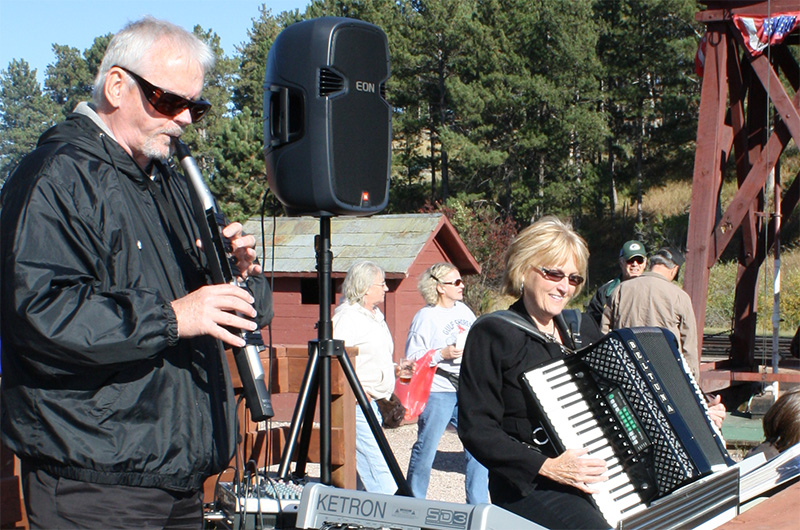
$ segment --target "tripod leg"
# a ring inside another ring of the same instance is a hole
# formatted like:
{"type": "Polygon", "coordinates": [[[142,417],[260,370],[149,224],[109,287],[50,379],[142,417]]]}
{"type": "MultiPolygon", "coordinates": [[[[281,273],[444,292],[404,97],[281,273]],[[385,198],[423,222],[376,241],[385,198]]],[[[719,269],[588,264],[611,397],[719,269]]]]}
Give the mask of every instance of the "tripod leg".
{"type": "Polygon", "coordinates": [[[387,441],[380,425],[371,410],[365,393],[346,354],[338,355],[341,366],[355,395],[361,409],[383,456],[398,487],[397,494],[410,497],[412,496],[411,491],[387,441]]]}
{"type": "MultiPolygon", "coordinates": [[[[307,456],[308,444],[310,437],[310,430],[313,423],[317,394],[319,386],[318,373],[318,364],[319,360],[315,346],[309,343],[309,358],[290,426],[290,431],[287,438],[277,476],[282,479],[289,479],[289,469],[291,458],[296,446],[301,425],[308,425],[309,434],[305,442],[306,446],[302,453],[307,456]]],[[[308,457],[303,455],[304,460],[308,457]]]]}
{"type": "MultiPolygon", "coordinates": [[[[331,430],[332,425],[331,416],[331,360],[329,349],[320,354],[319,399],[320,429],[320,481],[324,484],[332,484],[332,468],[331,463],[332,459],[331,430]]],[[[330,348],[333,341],[325,341],[320,344],[320,348],[330,348]]]]}
{"type": "MultiPolygon", "coordinates": [[[[295,470],[295,474],[300,477],[304,477],[306,473],[306,466],[309,460],[308,457],[308,451],[310,447],[310,443],[313,432],[313,417],[306,416],[302,428],[297,454],[295,470]]],[[[313,396],[316,396],[318,389],[316,389],[313,396]]],[[[313,407],[311,413],[313,415],[313,407]]],[[[312,404],[315,400],[315,399],[312,400],[312,404]]]]}

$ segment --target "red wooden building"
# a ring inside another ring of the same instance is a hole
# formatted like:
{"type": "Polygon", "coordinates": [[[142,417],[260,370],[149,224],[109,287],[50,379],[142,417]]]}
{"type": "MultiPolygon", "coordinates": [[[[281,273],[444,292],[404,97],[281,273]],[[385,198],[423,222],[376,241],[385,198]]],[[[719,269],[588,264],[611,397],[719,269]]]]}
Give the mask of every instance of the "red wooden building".
{"type": "MultiPolygon", "coordinates": [[[[353,263],[363,260],[373,261],[384,269],[389,290],[382,308],[395,343],[395,361],[402,357],[408,328],[414,315],[425,303],[416,288],[419,275],[432,264],[445,261],[455,264],[464,276],[480,272],[480,266],[469,252],[453,226],[443,214],[399,214],[368,217],[337,217],[331,219],[332,280],[337,299],[329,301],[332,315],[347,270],[353,263]]],[[[304,345],[317,337],[316,323],[320,320],[320,305],[315,246],[314,241],[320,230],[320,219],[311,217],[275,218],[264,222],[265,248],[261,247],[262,226],[260,220],[252,220],[245,224],[245,231],[257,235],[258,251],[266,275],[273,278],[275,316],[272,325],[272,344],[304,345]]]]}

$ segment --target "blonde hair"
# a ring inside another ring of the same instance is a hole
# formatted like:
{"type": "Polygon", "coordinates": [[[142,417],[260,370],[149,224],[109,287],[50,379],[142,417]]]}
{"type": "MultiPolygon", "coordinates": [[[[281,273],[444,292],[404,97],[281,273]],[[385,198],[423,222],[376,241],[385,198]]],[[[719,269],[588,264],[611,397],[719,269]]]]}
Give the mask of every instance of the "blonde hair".
{"type": "Polygon", "coordinates": [[[433,306],[439,302],[439,294],[437,286],[444,276],[457,269],[454,265],[446,262],[441,262],[433,265],[423,272],[418,281],[418,289],[427,304],[433,306]]]}
{"type": "MultiPolygon", "coordinates": [[[[503,279],[503,288],[506,294],[519,297],[523,278],[530,267],[554,266],[562,264],[572,257],[580,275],[586,279],[589,254],[588,247],[584,239],[574,231],[570,223],[561,220],[554,216],[546,216],[522,230],[511,243],[504,256],[505,268],[503,279]]],[[[575,296],[579,293],[583,284],[576,287],[575,296]]]]}
{"type": "Polygon", "coordinates": [[[383,269],[372,261],[362,261],[354,264],[348,269],[347,273],[342,285],[342,292],[343,300],[352,304],[361,303],[365,295],[374,282],[375,276],[379,275],[383,278],[385,278],[383,269]]]}

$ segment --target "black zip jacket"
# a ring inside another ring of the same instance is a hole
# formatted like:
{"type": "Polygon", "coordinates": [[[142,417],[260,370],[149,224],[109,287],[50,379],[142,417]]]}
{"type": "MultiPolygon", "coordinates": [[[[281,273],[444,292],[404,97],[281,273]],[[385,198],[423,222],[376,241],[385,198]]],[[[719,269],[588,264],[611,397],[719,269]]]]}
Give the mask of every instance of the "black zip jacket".
{"type": "MultiPolygon", "coordinates": [[[[175,232],[184,230],[183,241],[195,241],[199,236],[185,179],[168,167],[156,162],[154,182],[138,167],[132,158],[87,116],[76,114],[42,134],[37,149],[27,156],[2,188],[0,219],[0,287],[2,350],[2,439],[21,459],[54,475],[89,482],[190,491],[199,489],[207,477],[226,467],[234,451],[235,420],[233,395],[220,341],[210,338],[178,339],[176,318],[169,303],[208,282],[203,267],[206,258],[195,250],[188,256],[175,232]],[[163,193],[177,216],[161,211],[153,193],[163,193]]],[[[262,327],[271,319],[271,294],[263,277],[250,280],[262,327]]]]}
{"type": "MultiPolygon", "coordinates": [[[[522,387],[521,374],[537,365],[565,354],[557,342],[542,343],[524,331],[500,319],[481,317],[470,328],[462,363],[458,396],[459,411],[458,433],[466,449],[489,470],[490,490],[493,502],[501,504],[505,499],[498,494],[500,483],[505,488],[514,490],[515,495],[526,496],[534,490],[540,468],[546,459],[558,456],[551,444],[536,446],[533,430],[541,425],[541,421],[522,387]]],[[[601,337],[592,319],[582,318],[580,333],[584,347],[601,337]]],[[[554,319],[566,347],[574,350],[575,343],[563,316],[558,314],[554,319]]],[[[535,327],[520,298],[509,309],[517,313],[535,327]]]]}

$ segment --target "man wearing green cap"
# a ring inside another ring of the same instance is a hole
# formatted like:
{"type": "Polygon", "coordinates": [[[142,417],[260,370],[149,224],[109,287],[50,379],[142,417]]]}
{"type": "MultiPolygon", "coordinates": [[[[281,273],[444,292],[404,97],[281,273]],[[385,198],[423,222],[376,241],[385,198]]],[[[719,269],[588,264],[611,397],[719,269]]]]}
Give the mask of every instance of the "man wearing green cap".
{"type": "Polygon", "coordinates": [[[639,276],[645,271],[647,259],[644,245],[640,242],[636,240],[630,240],[625,243],[620,250],[619,261],[619,265],[621,269],[621,274],[615,278],[602,285],[597,291],[586,307],[585,313],[596,321],[599,326],[601,323],[604,308],[610,296],[621,282],[639,276]]]}

